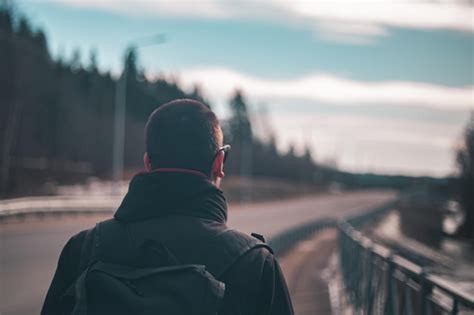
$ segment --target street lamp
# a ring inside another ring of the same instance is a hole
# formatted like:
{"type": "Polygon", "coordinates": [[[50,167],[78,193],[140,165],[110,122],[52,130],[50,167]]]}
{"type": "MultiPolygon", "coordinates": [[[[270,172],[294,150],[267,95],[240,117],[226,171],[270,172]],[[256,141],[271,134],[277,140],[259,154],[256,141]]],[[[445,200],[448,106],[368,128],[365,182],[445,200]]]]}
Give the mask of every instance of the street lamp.
{"type": "MultiPolygon", "coordinates": [[[[126,62],[123,71],[116,83],[115,96],[114,128],[113,155],[112,174],[113,172],[113,194],[115,195],[119,194],[119,183],[123,176],[124,160],[125,131],[126,109],[127,83],[128,66],[126,62]]],[[[142,47],[161,44],[167,41],[164,34],[158,34],[153,36],[139,39],[128,46],[126,53],[127,57],[130,52],[142,47]]]]}

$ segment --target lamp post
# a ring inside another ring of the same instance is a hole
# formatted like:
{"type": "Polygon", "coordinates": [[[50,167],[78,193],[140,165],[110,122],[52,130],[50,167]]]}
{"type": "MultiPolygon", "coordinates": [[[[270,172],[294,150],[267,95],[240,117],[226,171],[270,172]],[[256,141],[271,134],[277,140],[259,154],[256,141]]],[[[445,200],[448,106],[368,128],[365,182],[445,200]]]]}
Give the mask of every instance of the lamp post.
{"type": "MultiPolygon", "coordinates": [[[[116,83],[115,96],[114,127],[113,156],[112,170],[113,186],[113,194],[115,195],[119,194],[120,181],[123,177],[124,159],[125,137],[126,109],[127,86],[128,66],[127,61],[121,75],[116,83]]],[[[129,45],[126,51],[126,56],[140,47],[163,44],[166,40],[164,34],[158,34],[150,37],[140,39],[129,45]]]]}

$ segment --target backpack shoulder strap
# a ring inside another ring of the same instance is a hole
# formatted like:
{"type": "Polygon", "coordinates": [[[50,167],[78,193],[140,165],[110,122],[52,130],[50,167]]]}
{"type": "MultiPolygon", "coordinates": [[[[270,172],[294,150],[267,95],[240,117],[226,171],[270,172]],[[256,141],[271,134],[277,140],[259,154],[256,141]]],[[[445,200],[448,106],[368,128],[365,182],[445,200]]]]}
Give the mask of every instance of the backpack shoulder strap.
{"type": "Polygon", "coordinates": [[[90,265],[99,260],[123,262],[127,262],[127,253],[132,249],[131,244],[126,226],[113,219],[108,220],[97,223],[95,227],[87,231],[81,249],[80,261],[79,268],[79,275],[90,265]]]}
{"type": "Polygon", "coordinates": [[[88,230],[87,229],[81,248],[79,263],[79,270],[78,274],[80,275],[90,264],[92,256],[93,249],[96,242],[96,228],[92,228],[88,230]]]}
{"type": "Polygon", "coordinates": [[[214,266],[213,269],[217,277],[221,276],[241,257],[252,250],[260,248],[264,248],[273,254],[272,248],[266,243],[262,241],[263,237],[259,235],[259,237],[254,236],[250,236],[234,229],[228,228],[221,233],[219,237],[224,245],[233,244],[231,248],[228,253],[230,258],[225,263],[218,266],[214,266]]]}
{"type": "Polygon", "coordinates": [[[135,249],[132,238],[127,225],[114,219],[110,219],[108,220],[97,223],[96,228],[96,232],[97,236],[95,245],[93,251],[93,259],[127,265],[133,263],[133,253],[135,249]]]}
{"type": "Polygon", "coordinates": [[[61,305],[64,305],[64,307],[71,307],[76,303],[74,302],[77,297],[78,292],[77,289],[77,283],[81,281],[84,277],[85,272],[91,263],[91,258],[96,236],[96,228],[92,228],[85,231],[85,235],[82,241],[80,248],[79,257],[78,256],[79,262],[77,272],[76,279],[64,292],[61,296],[61,305]]]}

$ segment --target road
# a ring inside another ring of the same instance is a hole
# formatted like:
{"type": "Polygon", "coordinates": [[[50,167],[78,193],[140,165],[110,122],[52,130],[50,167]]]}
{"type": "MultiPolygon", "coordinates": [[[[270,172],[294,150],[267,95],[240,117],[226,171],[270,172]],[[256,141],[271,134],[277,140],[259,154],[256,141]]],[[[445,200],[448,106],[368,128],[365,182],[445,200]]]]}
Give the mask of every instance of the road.
{"type": "Polygon", "coordinates": [[[333,312],[327,277],[332,277],[329,270],[329,263],[337,249],[338,232],[336,228],[329,228],[315,233],[305,240],[300,242],[289,251],[283,254],[279,259],[281,267],[285,275],[296,315],[329,315],[333,312]]]}
{"type": "MultiPolygon", "coordinates": [[[[0,223],[0,315],[19,315],[38,314],[43,300],[55,269],[60,251],[71,235],[92,226],[96,222],[107,218],[111,215],[94,215],[47,217],[41,220],[28,220],[24,222],[18,222],[0,223]]],[[[394,192],[374,191],[363,191],[332,195],[324,195],[280,202],[270,202],[244,206],[232,207],[229,212],[229,225],[248,233],[255,232],[263,235],[268,239],[285,230],[318,218],[340,218],[350,215],[361,213],[371,208],[389,201],[395,197],[394,192]]]]}

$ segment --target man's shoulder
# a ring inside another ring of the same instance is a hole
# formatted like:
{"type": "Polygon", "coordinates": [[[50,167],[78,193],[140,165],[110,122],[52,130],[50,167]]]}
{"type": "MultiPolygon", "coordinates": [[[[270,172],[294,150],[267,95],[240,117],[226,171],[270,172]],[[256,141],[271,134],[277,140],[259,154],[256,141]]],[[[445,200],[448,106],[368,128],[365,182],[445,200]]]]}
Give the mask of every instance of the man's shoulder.
{"type": "Polygon", "coordinates": [[[88,247],[93,241],[99,225],[104,226],[102,225],[106,224],[110,225],[110,223],[116,221],[113,219],[109,219],[102,221],[98,222],[93,226],[87,229],[85,229],[73,235],[69,240],[65,247],[69,246],[70,247],[76,252],[77,251],[81,251],[83,247],[88,247]]]}
{"type": "Polygon", "coordinates": [[[68,241],[65,245],[63,249],[63,255],[67,255],[67,256],[78,260],[81,255],[82,250],[86,242],[91,240],[95,232],[95,227],[91,227],[91,228],[83,230],[77,233],[70,237],[68,241]]]}
{"type": "MultiPolygon", "coordinates": [[[[229,257],[230,266],[227,264],[230,269],[234,271],[243,269],[246,270],[251,269],[260,270],[268,259],[273,260],[273,252],[269,245],[264,242],[263,239],[253,236],[231,228],[227,228],[217,235],[216,239],[219,244],[218,246],[211,246],[216,249],[220,248],[219,252],[225,253],[227,255],[220,255],[220,260],[225,261],[225,256],[229,257]]],[[[227,267],[225,271],[230,271],[227,267]]]]}
{"type": "Polygon", "coordinates": [[[265,246],[259,246],[252,248],[239,257],[229,270],[239,273],[241,273],[236,270],[247,270],[252,269],[260,273],[266,268],[273,268],[275,257],[272,252],[270,248],[265,246]]]}
{"type": "Polygon", "coordinates": [[[70,237],[69,241],[75,243],[82,243],[88,233],[94,233],[95,229],[95,227],[90,227],[90,228],[82,230],[79,232],[70,237]]]}
{"type": "Polygon", "coordinates": [[[264,243],[264,240],[258,238],[248,234],[232,228],[227,227],[221,231],[218,236],[220,238],[224,240],[224,241],[237,242],[243,245],[245,244],[250,245],[259,244],[264,243]]]}
{"type": "Polygon", "coordinates": [[[263,253],[273,252],[269,245],[265,243],[263,238],[256,234],[249,235],[247,234],[232,228],[227,228],[217,235],[217,240],[225,247],[229,250],[234,251],[237,256],[241,256],[245,254],[250,251],[254,252],[263,253]]]}

